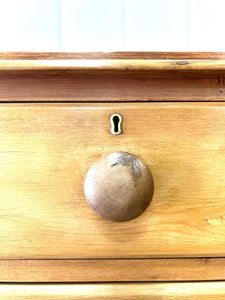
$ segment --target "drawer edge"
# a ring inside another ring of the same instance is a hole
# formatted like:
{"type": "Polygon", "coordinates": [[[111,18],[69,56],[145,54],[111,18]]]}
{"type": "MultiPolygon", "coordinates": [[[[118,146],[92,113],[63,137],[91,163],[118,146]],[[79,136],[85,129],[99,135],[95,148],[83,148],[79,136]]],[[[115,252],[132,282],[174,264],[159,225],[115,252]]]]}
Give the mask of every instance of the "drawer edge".
{"type": "Polygon", "coordinates": [[[96,260],[92,259],[84,259],[44,260],[0,260],[0,282],[119,282],[129,282],[134,281],[139,282],[150,281],[154,282],[165,281],[198,281],[225,280],[225,258],[184,258],[178,259],[100,259],[96,260]]]}

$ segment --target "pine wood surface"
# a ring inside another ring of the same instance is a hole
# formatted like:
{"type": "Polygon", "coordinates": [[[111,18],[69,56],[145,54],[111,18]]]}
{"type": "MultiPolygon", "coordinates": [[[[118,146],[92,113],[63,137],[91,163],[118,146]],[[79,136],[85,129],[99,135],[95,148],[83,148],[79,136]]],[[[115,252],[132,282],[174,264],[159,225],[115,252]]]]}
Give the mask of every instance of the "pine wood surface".
{"type": "Polygon", "coordinates": [[[1,221],[0,226],[0,259],[37,259],[94,258],[140,258],[163,257],[224,257],[225,175],[224,143],[225,139],[225,105],[221,103],[176,103],[130,104],[1,104],[0,109],[0,200],[1,221]],[[91,164],[104,154],[114,153],[118,151],[126,151],[132,153],[141,159],[151,171],[155,185],[155,190],[151,204],[141,216],[128,222],[118,223],[107,221],[96,215],[89,207],[84,196],[84,179],[91,164]],[[112,113],[120,113],[124,118],[122,135],[116,136],[111,135],[109,118],[112,113]]]}
{"type": "Polygon", "coordinates": [[[104,300],[113,299],[119,299],[127,300],[134,299],[143,300],[147,299],[158,300],[167,300],[171,299],[175,300],[182,299],[206,300],[217,299],[224,299],[225,295],[225,282],[210,282],[204,283],[201,282],[197,283],[141,283],[143,284],[134,283],[120,284],[122,283],[112,284],[69,284],[65,285],[59,284],[58,285],[52,284],[45,285],[41,284],[30,285],[24,284],[16,285],[18,284],[0,284],[0,299],[3,300],[8,299],[24,299],[22,300],[31,299],[55,299],[74,299],[106,299],[104,300]]]}
{"type": "Polygon", "coordinates": [[[225,96],[224,80],[225,76],[225,53],[165,53],[147,52],[141,53],[133,52],[117,53],[0,53],[0,102],[66,102],[70,101],[81,102],[93,102],[158,101],[225,101],[225,96]]]}
{"type": "Polygon", "coordinates": [[[13,282],[18,283],[25,282],[34,283],[38,282],[49,283],[53,282],[58,283],[63,282],[67,283],[72,282],[132,282],[145,282],[149,281],[154,282],[167,281],[165,282],[186,281],[206,281],[225,280],[225,258],[196,258],[174,259],[165,258],[167,259],[117,259],[69,260],[45,260],[0,260],[0,282],[13,282]]]}
{"type": "Polygon", "coordinates": [[[117,52],[0,52],[0,60],[45,60],[49,60],[82,59],[138,59],[142,60],[145,59],[156,60],[160,59],[167,60],[165,59],[179,60],[183,60],[187,59],[192,60],[225,60],[225,52],[148,52],[142,51],[134,52],[136,51],[121,52],[117,52]]]}
{"type": "Polygon", "coordinates": [[[126,60],[122,59],[106,60],[102,59],[102,60],[89,59],[83,60],[50,60],[0,60],[0,70],[4,75],[4,72],[21,72],[33,72],[38,71],[42,72],[49,71],[61,71],[66,72],[70,71],[78,72],[87,71],[85,72],[98,71],[104,73],[104,71],[112,72],[123,72],[130,71],[130,73],[141,72],[154,72],[160,71],[164,72],[168,71],[185,72],[196,72],[200,71],[204,73],[206,71],[224,71],[225,67],[225,60],[152,60],[146,60],[130,59],[126,60]]]}

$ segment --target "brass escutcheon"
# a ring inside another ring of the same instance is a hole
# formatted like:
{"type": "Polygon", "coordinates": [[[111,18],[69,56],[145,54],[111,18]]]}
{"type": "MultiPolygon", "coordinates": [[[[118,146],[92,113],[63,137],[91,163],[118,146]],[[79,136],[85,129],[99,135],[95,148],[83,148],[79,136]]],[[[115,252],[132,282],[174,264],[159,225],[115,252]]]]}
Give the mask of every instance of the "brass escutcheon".
{"type": "Polygon", "coordinates": [[[120,135],[122,132],[122,123],[123,119],[121,115],[117,113],[115,114],[114,114],[110,116],[111,130],[111,134],[116,135],[120,135]]]}

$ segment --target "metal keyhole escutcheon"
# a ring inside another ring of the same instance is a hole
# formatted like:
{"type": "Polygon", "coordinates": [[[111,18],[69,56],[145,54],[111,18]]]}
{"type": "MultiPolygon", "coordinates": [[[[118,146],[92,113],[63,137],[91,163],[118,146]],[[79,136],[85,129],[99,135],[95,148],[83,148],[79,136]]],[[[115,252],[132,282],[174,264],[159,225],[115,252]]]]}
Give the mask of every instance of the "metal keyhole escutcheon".
{"type": "Polygon", "coordinates": [[[111,128],[111,134],[116,135],[120,135],[122,132],[122,123],[123,119],[121,115],[119,114],[113,114],[113,116],[112,114],[110,118],[111,128]]]}

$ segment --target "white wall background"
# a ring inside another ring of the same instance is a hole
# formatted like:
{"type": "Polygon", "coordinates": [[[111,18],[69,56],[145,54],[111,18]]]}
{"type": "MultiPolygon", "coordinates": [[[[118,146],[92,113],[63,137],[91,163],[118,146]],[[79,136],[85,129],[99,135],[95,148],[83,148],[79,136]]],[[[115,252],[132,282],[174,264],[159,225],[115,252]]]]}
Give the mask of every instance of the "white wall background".
{"type": "Polygon", "coordinates": [[[225,51],[225,0],[0,0],[0,51],[225,51]]]}

